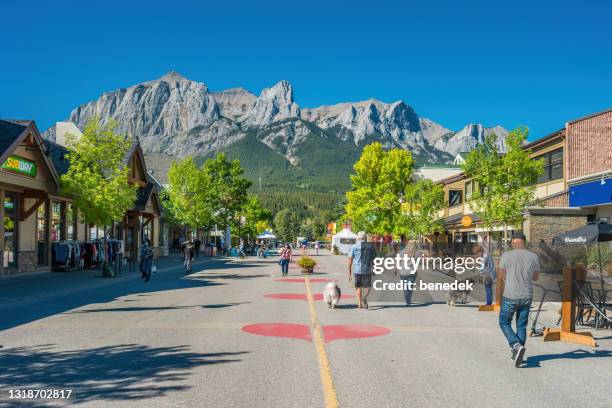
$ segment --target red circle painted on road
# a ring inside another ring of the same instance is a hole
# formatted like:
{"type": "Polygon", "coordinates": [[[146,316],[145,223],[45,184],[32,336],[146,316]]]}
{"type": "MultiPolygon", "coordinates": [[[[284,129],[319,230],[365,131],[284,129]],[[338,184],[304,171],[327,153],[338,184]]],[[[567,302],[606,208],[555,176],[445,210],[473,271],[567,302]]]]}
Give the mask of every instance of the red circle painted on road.
{"type": "MultiPolygon", "coordinates": [[[[290,300],[300,300],[307,301],[306,294],[294,293],[278,293],[276,294],[265,294],[264,297],[273,299],[290,300]]],[[[312,296],[315,301],[323,301],[323,294],[317,293],[312,296]]],[[[343,294],[340,299],[347,299],[354,298],[354,295],[349,295],[343,294]]]]}
{"type": "Polygon", "coordinates": [[[280,323],[265,323],[261,324],[253,324],[242,327],[242,331],[252,334],[263,336],[279,337],[301,339],[299,340],[311,341],[311,336],[309,326],[302,324],[280,323]]]}
{"type": "MultiPolygon", "coordinates": [[[[304,283],[306,279],[302,278],[278,278],[280,279],[275,279],[275,281],[283,282],[287,282],[304,283]]],[[[332,282],[331,281],[333,280],[326,278],[311,278],[308,280],[312,283],[332,282]]]]}
{"type": "Polygon", "coordinates": [[[364,338],[381,336],[390,333],[390,330],[384,327],[369,325],[332,325],[328,326],[323,326],[323,330],[324,338],[326,343],[337,340],[364,338]]]}
{"type": "MultiPolygon", "coordinates": [[[[242,327],[242,331],[255,335],[298,339],[312,342],[309,326],[303,324],[283,323],[263,323],[261,324],[253,324],[242,327]]],[[[390,333],[390,330],[384,327],[369,325],[333,325],[329,326],[323,326],[324,341],[328,343],[332,341],[339,340],[365,338],[381,336],[390,333]]]]}

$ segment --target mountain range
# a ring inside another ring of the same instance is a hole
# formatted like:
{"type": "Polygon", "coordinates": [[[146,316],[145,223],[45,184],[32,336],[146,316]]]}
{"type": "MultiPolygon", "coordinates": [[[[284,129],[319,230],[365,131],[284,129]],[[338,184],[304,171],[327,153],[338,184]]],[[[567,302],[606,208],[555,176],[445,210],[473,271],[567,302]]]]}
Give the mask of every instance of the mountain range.
{"type": "MultiPolygon", "coordinates": [[[[269,88],[264,88],[258,96],[242,88],[234,88],[216,92],[210,91],[204,83],[190,80],[172,70],[161,78],[102,94],[98,99],[74,108],[67,119],[82,129],[88,119],[96,115],[104,122],[112,119],[119,125],[117,130],[139,138],[150,167],[155,168],[159,179],[165,179],[165,171],[171,161],[190,155],[201,161],[219,152],[225,152],[229,157],[240,159],[246,173],[257,185],[275,189],[292,189],[299,188],[322,191],[345,191],[349,186],[349,175],[365,144],[378,140],[387,148],[397,147],[410,150],[418,164],[430,163],[437,164],[450,162],[457,153],[471,150],[491,132],[496,132],[501,151],[505,149],[504,139],[508,132],[501,127],[487,128],[480,124],[469,124],[457,132],[448,129],[432,120],[420,117],[406,102],[384,103],[376,99],[303,109],[295,102],[293,87],[288,81],[281,81],[269,88]]],[[[43,133],[45,137],[54,140],[54,126],[43,133]]]]}

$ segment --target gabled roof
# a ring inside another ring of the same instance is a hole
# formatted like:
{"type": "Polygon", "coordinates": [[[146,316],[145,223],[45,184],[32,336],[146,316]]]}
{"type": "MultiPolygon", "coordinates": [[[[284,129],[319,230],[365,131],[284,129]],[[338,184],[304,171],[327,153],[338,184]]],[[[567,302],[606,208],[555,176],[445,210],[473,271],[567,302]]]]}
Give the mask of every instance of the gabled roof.
{"type": "Polygon", "coordinates": [[[67,155],[70,151],[65,147],[49,140],[45,140],[44,142],[47,146],[47,151],[50,158],[57,172],[60,177],[67,173],[70,165],[67,155]]]}
{"type": "Polygon", "coordinates": [[[25,132],[29,125],[28,121],[0,120],[0,154],[4,154],[4,152],[10,148],[21,135],[25,132]]]}
{"type": "Polygon", "coordinates": [[[42,157],[45,162],[55,184],[59,189],[60,183],[58,173],[49,156],[48,155],[47,146],[33,120],[0,120],[0,163],[4,163],[10,154],[25,140],[28,135],[32,134],[36,144],[39,148],[42,157]]]}

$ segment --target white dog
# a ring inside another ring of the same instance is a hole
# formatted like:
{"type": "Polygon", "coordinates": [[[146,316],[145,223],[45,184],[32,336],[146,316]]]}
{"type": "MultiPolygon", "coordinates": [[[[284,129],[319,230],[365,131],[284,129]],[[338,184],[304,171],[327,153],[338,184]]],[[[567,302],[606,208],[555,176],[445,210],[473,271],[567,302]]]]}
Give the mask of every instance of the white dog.
{"type": "Polygon", "coordinates": [[[327,303],[329,308],[335,308],[339,301],[341,296],[341,290],[335,282],[329,282],[326,286],[323,292],[323,300],[327,303]]]}

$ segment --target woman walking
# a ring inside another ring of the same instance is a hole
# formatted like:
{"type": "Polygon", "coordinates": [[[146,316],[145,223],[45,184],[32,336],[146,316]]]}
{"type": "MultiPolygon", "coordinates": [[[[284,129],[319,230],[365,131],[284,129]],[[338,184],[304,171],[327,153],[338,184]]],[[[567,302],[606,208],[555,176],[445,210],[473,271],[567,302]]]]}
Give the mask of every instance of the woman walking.
{"type": "Polygon", "coordinates": [[[194,257],[195,251],[195,246],[189,241],[188,240],[185,244],[184,259],[184,264],[186,271],[187,274],[190,274],[192,271],[192,262],[194,257]]]}
{"type": "Polygon", "coordinates": [[[486,298],[486,305],[492,305],[493,299],[493,283],[496,278],[496,270],[494,261],[492,256],[487,252],[485,252],[484,247],[480,245],[476,245],[474,249],[474,253],[476,257],[480,257],[484,258],[483,264],[483,268],[479,272],[480,276],[485,288],[486,298]]]}
{"type": "Polygon", "coordinates": [[[286,244],[285,247],[282,248],[280,252],[280,258],[279,263],[281,267],[282,276],[287,276],[288,274],[288,269],[290,261],[292,256],[292,252],[290,244],[286,244]]]}
{"type": "Polygon", "coordinates": [[[145,278],[145,282],[151,281],[150,280],[152,268],[153,256],[153,251],[150,245],[149,239],[146,239],[143,243],[141,247],[141,266],[142,278],[145,278]]]}

